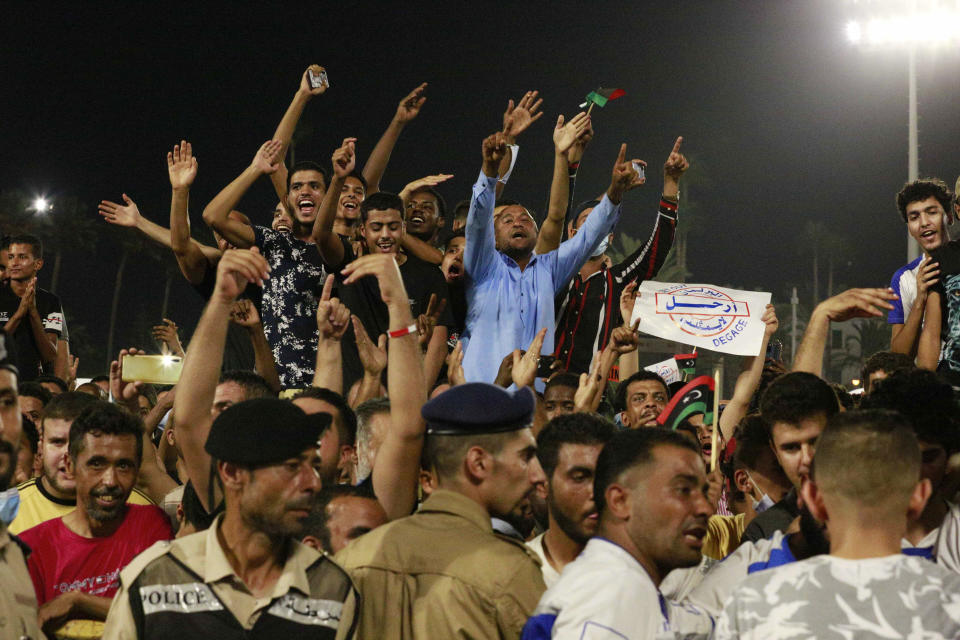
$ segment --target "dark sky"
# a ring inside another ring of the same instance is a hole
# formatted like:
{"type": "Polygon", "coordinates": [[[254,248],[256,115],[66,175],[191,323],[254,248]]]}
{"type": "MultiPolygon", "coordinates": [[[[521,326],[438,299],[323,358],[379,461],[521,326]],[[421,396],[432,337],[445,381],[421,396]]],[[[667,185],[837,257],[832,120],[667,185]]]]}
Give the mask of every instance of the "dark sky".
{"type": "MultiPolygon", "coordinates": [[[[739,2],[705,0],[652,3],[406,3],[310,3],[294,9],[276,3],[223,5],[17,5],[5,7],[1,132],[5,148],[0,188],[81,198],[96,219],[95,203],[130,193],[146,216],[165,224],[170,206],[164,155],[183,136],[193,142],[201,171],[190,197],[195,234],[206,233],[199,215],[204,205],[243,168],[277,124],[309,62],[328,68],[333,88],[309,104],[303,120],[315,133],[298,148],[298,157],[326,162],[343,136],[358,136],[361,160],[369,152],[392,115],[397,101],[421,81],[430,82],[422,115],[403,133],[383,184],[392,191],[418,176],[445,171],[457,176],[441,190],[451,203],[467,196],[480,167],[480,139],[498,129],[506,100],[539,88],[547,114],[521,140],[521,157],[507,194],[543,211],[552,165],[550,130],[558,112],[571,116],[587,91],[600,85],[623,87],[628,94],[595,114],[596,138],[586,154],[577,187],[584,199],[605,188],[619,144],[650,163],[648,187],[628,195],[620,229],[637,237],[648,234],[660,185],[659,170],[677,134],[694,165],[688,175],[690,208],[696,216],[690,239],[690,280],[768,289],[783,303],[791,283],[809,287],[811,247],[802,240],[806,221],[819,221],[844,243],[835,281],[851,286],[884,285],[905,259],[904,227],[892,202],[907,172],[907,63],[903,51],[862,51],[847,45],[842,26],[857,6],[837,1],[739,2]]],[[[952,184],[960,169],[953,147],[960,138],[958,56],[956,50],[918,55],[921,175],[938,175],[952,184]]],[[[92,344],[102,349],[120,249],[115,237],[104,234],[94,247],[81,247],[65,256],[60,291],[69,318],[87,329],[92,344]]],[[[124,279],[122,303],[124,343],[144,340],[137,327],[159,315],[165,271],[157,261],[140,255],[124,279]]],[[[184,282],[175,283],[169,315],[190,331],[202,307],[184,282]]],[[[273,192],[265,180],[240,205],[254,220],[268,225],[273,192]]],[[[80,368],[84,375],[95,374],[104,358],[80,368]]]]}

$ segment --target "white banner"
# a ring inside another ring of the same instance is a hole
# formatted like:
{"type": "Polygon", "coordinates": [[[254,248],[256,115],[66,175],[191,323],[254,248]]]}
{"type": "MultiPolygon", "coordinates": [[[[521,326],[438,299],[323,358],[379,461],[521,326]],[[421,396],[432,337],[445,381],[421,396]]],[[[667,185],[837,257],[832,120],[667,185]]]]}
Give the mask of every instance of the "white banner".
{"type": "Polygon", "coordinates": [[[748,356],[759,356],[765,326],[761,317],[772,296],[767,292],[744,291],[703,284],[664,283],[645,281],[640,285],[632,319],[640,318],[639,330],[653,336],[723,353],[748,356]]]}
{"type": "Polygon", "coordinates": [[[675,359],[672,357],[661,362],[644,367],[645,370],[658,374],[668,385],[681,379],[681,375],[675,359]]]}

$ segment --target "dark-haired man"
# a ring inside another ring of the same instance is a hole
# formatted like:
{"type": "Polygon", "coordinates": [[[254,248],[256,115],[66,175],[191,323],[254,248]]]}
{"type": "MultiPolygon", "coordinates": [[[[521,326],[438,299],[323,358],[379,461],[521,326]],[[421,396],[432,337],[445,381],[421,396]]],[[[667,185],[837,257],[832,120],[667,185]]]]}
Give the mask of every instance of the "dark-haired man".
{"type": "Polygon", "coordinates": [[[893,275],[890,287],[900,299],[892,301],[893,309],[889,311],[887,320],[891,327],[891,351],[916,357],[928,291],[939,281],[940,270],[937,263],[931,259],[931,253],[949,240],[947,232],[952,204],[952,195],[945,183],[938,179],[921,179],[904,185],[896,197],[897,208],[907,227],[908,233],[919,245],[922,255],[901,268],[893,275]]]}
{"type": "MultiPolygon", "coordinates": [[[[550,421],[559,416],[575,413],[575,397],[579,384],[579,378],[576,374],[563,372],[553,376],[548,380],[544,388],[542,403],[546,421],[550,421]]],[[[545,465],[544,469],[549,479],[550,473],[545,465]]]]}
{"type": "Polygon", "coordinates": [[[797,499],[802,477],[808,475],[816,448],[816,442],[828,419],[839,411],[839,403],[833,390],[824,380],[810,373],[799,371],[794,371],[775,380],[766,389],[761,399],[761,415],[768,426],[770,444],[781,467],[794,488],[781,500],[754,519],[744,531],[743,539],[753,541],[769,538],[774,532],[785,530],[799,514],[797,499]]]}
{"type": "Polygon", "coordinates": [[[559,581],[544,596],[524,629],[523,640],[600,637],[645,638],[666,637],[707,638],[712,630],[712,619],[694,607],[676,605],[664,599],[657,587],[672,569],[697,565],[701,558],[701,547],[712,508],[707,497],[708,482],[698,448],[684,436],[661,428],[620,431],[605,445],[597,461],[593,495],[599,514],[599,535],[591,539],[577,559],[566,568],[559,581]]]}
{"type": "MultiPolygon", "coordinates": [[[[356,258],[351,242],[334,231],[334,197],[355,169],[355,139],[349,137],[333,155],[333,176],[329,194],[325,197],[315,224],[313,238],[325,265],[338,279],[337,293],[340,299],[360,321],[368,337],[375,341],[385,332],[389,323],[386,303],[382,303],[376,280],[368,278],[351,285],[344,284],[339,270],[356,258]]],[[[367,197],[360,205],[360,232],[366,253],[393,255],[398,264],[414,318],[427,312],[431,296],[435,296],[435,304],[448,298],[449,294],[441,272],[433,265],[399,251],[405,231],[402,200],[398,195],[380,192],[367,197]]],[[[447,353],[446,343],[449,327],[454,324],[451,312],[445,309],[434,328],[424,355],[425,378],[430,386],[436,379],[447,353]]],[[[341,343],[343,347],[344,390],[361,377],[362,369],[357,351],[357,341],[363,339],[350,328],[341,343]]]]}
{"type": "Polygon", "coordinates": [[[629,428],[652,427],[657,427],[656,419],[665,408],[670,399],[670,392],[666,383],[658,374],[641,369],[619,384],[617,395],[617,408],[621,411],[620,416],[623,425],[629,428]]]}
{"type": "Polygon", "coordinates": [[[545,584],[549,588],[559,580],[564,567],[575,560],[592,536],[597,533],[598,517],[593,497],[593,485],[597,459],[603,446],[614,436],[615,428],[612,423],[596,415],[570,412],[552,419],[537,436],[537,456],[546,477],[547,503],[549,528],[526,544],[539,555],[545,584]]]}
{"type": "Polygon", "coordinates": [[[310,518],[305,522],[302,542],[318,550],[331,554],[336,554],[354,540],[387,522],[386,514],[368,485],[355,486],[349,485],[335,485],[322,488],[312,509],[310,518]]]}
{"type": "Polygon", "coordinates": [[[878,381],[885,379],[896,371],[913,369],[915,366],[913,358],[905,354],[888,351],[879,351],[868,357],[862,366],[861,379],[865,396],[870,394],[878,381]]]}
{"type": "Polygon", "coordinates": [[[332,427],[324,431],[320,442],[321,462],[321,478],[326,488],[342,483],[354,484],[356,480],[356,469],[353,461],[356,453],[357,417],[342,395],[325,388],[309,387],[295,394],[291,401],[309,415],[324,412],[332,417],[332,427]]]}
{"type": "Polygon", "coordinates": [[[127,504],[127,500],[135,485],[143,453],[142,444],[143,425],[140,419],[115,405],[95,400],[79,414],[70,427],[68,469],[76,484],[77,508],[59,518],[47,521],[20,534],[32,550],[28,563],[40,608],[39,615],[41,626],[50,633],[72,619],[104,620],[112,598],[119,587],[119,573],[135,556],[158,540],[168,540],[173,536],[167,516],[156,506],[127,504]]]}
{"type": "Polygon", "coordinates": [[[426,403],[421,411],[427,424],[425,455],[439,485],[416,513],[383,526],[358,539],[337,554],[336,560],[349,572],[365,599],[357,637],[422,638],[432,637],[517,638],[545,587],[534,555],[522,542],[493,533],[490,516],[507,517],[545,476],[535,456],[536,444],[529,427],[534,411],[534,396],[527,388],[511,393],[489,384],[467,383],[452,388],[426,403]]]}
{"type": "Polygon", "coordinates": [[[960,636],[960,618],[957,614],[956,594],[960,586],[960,576],[918,558],[898,553],[909,521],[917,518],[930,494],[930,483],[920,475],[920,450],[915,436],[904,419],[888,411],[849,412],[833,417],[821,436],[811,477],[803,486],[803,499],[817,519],[829,523],[830,536],[829,553],[749,576],[730,596],[717,623],[716,638],[781,638],[787,632],[793,637],[894,637],[953,638],[960,636]],[[869,461],[869,464],[850,464],[854,461],[869,461]]]}
{"type": "Polygon", "coordinates": [[[7,253],[7,274],[10,279],[10,286],[0,288],[0,323],[4,323],[3,330],[11,339],[8,348],[19,371],[21,381],[32,381],[46,369],[51,373],[57,352],[57,342],[63,330],[64,318],[60,301],[56,295],[39,287],[36,277],[43,265],[43,249],[41,240],[35,236],[25,234],[9,238],[7,253]]]}
{"type": "MultiPolygon", "coordinates": [[[[42,474],[19,485],[20,505],[16,518],[10,523],[10,530],[16,534],[50,520],[62,517],[74,510],[77,504],[76,482],[70,471],[69,441],[71,426],[76,418],[86,409],[98,401],[92,396],[81,392],[66,392],[55,397],[45,408],[45,414],[40,424],[40,435],[39,452],[42,474]]],[[[153,501],[136,487],[130,491],[128,499],[131,504],[142,505],[153,505],[153,501]]]]}
{"type": "Polygon", "coordinates": [[[259,398],[234,405],[216,417],[204,449],[216,461],[216,471],[224,492],[226,507],[207,530],[183,537],[167,545],[154,545],[121,573],[122,587],[112,604],[103,636],[104,640],[175,637],[185,640],[219,638],[353,638],[356,592],[349,578],[329,558],[298,542],[321,484],[318,472],[319,461],[318,442],[321,431],[329,425],[329,415],[308,416],[291,403],[274,398],[259,398]]]}

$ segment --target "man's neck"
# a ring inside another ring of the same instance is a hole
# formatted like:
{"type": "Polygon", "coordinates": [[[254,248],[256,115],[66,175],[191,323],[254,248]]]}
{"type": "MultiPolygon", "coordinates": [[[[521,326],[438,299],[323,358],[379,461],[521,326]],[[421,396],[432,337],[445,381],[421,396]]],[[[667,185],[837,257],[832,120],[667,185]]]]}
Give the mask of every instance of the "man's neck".
{"type": "Polygon", "coordinates": [[[357,235],[358,224],[352,224],[345,219],[347,218],[336,216],[333,225],[333,231],[339,235],[348,237],[352,239],[355,239],[357,235]]]}
{"type": "Polygon", "coordinates": [[[13,292],[19,297],[23,297],[29,280],[24,280],[10,279],[10,287],[13,292]]]}
{"type": "Polygon", "coordinates": [[[618,545],[630,554],[644,569],[654,584],[658,589],[663,578],[657,565],[640,550],[627,534],[623,527],[612,526],[608,525],[606,526],[601,522],[600,528],[598,536],[604,538],[618,545]]]}
{"type": "Polygon", "coordinates": [[[76,501],[76,493],[74,492],[65,493],[54,488],[51,482],[47,478],[46,476],[40,476],[39,481],[43,490],[48,494],[60,500],[69,500],[76,501]]]}
{"type": "Polygon", "coordinates": [[[62,517],[63,524],[73,532],[85,538],[102,538],[111,536],[118,530],[123,523],[128,512],[128,508],[124,507],[120,516],[114,520],[102,521],[89,517],[83,505],[79,504],[77,508],[62,517]]]}
{"type": "Polygon", "coordinates": [[[504,252],[504,255],[514,260],[522,272],[526,268],[533,256],[533,252],[528,253],[524,256],[518,257],[504,252]]]}
{"type": "Polygon", "coordinates": [[[831,519],[830,544],[830,555],[851,560],[883,557],[897,554],[901,552],[901,540],[903,536],[905,527],[899,526],[893,526],[889,523],[873,521],[864,518],[857,521],[841,522],[831,519]]]}
{"type": "Polygon", "coordinates": [[[568,564],[574,561],[579,554],[583,551],[584,545],[573,540],[558,526],[551,513],[549,520],[549,527],[543,537],[543,547],[546,558],[550,565],[559,573],[568,564]]]}
{"type": "Polygon", "coordinates": [[[587,260],[581,268],[579,274],[583,281],[595,273],[601,270],[606,256],[605,254],[601,254],[600,256],[592,257],[587,260]]]}
{"type": "Polygon", "coordinates": [[[261,532],[254,531],[245,524],[237,510],[228,508],[216,532],[221,547],[234,572],[244,583],[256,597],[263,597],[270,594],[283,569],[289,545],[288,540],[275,540],[261,532]]]}

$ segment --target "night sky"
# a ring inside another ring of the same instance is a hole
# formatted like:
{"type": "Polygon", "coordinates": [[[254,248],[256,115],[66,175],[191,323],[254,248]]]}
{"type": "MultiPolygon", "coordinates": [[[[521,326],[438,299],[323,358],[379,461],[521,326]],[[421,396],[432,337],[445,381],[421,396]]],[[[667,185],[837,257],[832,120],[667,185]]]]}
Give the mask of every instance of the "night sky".
{"type": "MultiPolygon", "coordinates": [[[[441,190],[450,205],[467,196],[480,168],[480,140],[499,128],[505,103],[528,89],[540,89],[546,114],[521,139],[521,157],[506,194],[543,213],[552,169],[551,129],[558,113],[573,115],[586,92],[600,85],[622,87],[628,95],[594,114],[596,136],[585,156],[576,188],[581,200],[604,190],[620,143],[649,163],[647,187],[627,195],[620,231],[646,238],[655,215],[662,164],[677,134],[693,167],[687,175],[687,208],[696,218],[690,234],[689,281],[762,288],[784,303],[792,284],[809,300],[812,250],[802,234],[807,221],[818,221],[844,245],[834,278],[838,286],[884,286],[906,257],[905,228],[892,202],[907,173],[907,63],[904,51],[862,51],[846,43],[844,21],[864,4],[821,1],[732,2],[707,0],[657,3],[466,3],[313,3],[295,8],[278,5],[77,5],[21,4],[4,7],[1,138],[4,145],[0,189],[80,198],[102,233],[95,244],[65,253],[59,290],[69,321],[87,335],[81,375],[94,375],[104,368],[107,319],[121,247],[96,214],[96,202],[129,193],[144,215],[167,226],[170,202],[164,155],[183,137],[193,142],[200,172],[190,196],[195,238],[210,239],[199,215],[207,202],[244,168],[278,123],[308,63],[325,65],[333,87],[310,103],[301,122],[313,131],[297,148],[297,157],[327,164],[343,136],[356,136],[363,161],[389,121],[400,98],[422,81],[429,82],[427,104],[400,138],[382,187],[396,192],[411,179],[441,171],[456,174],[441,190]]],[[[919,53],[920,175],[937,175],[952,185],[960,170],[957,154],[960,57],[955,49],[919,53]]],[[[160,262],[142,253],[124,276],[120,345],[146,344],[145,326],[159,317],[165,272],[160,262]]],[[[175,282],[169,315],[189,334],[202,307],[199,299],[184,281],[175,282]]],[[[267,225],[275,197],[265,179],[240,204],[255,221],[267,225]]]]}

